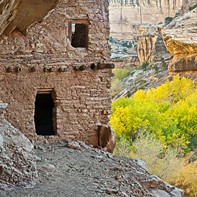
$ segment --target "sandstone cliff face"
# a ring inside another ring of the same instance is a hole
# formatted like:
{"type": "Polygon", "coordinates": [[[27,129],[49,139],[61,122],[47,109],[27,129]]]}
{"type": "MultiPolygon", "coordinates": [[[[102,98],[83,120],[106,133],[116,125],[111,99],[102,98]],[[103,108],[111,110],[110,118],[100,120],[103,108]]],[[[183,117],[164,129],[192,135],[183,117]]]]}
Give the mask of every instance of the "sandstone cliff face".
{"type": "Polygon", "coordinates": [[[140,34],[137,39],[137,47],[138,57],[141,63],[142,62],[148,62],[152,61],[154,49],[157,37],[157,28],[152,27],[152,28],[141,27],[139,30],[140,32],[140,34]]]}
{"type": "Polygon", "coordinates": [[[26,33],[26,29],[34,23],[36,22],[40,22],[47,14],[50,10],[54,8],[57,1],[58,0],[52,0],[47,2],[47,3],[43,0],[27,0],[29,1],[21,0],[12,0],[10,1],[6,0],[2,0],[0,3],[0,17],[1,15],[0,22],[0,35],[4,32],[7,34],[11,33],[12,31],[16,29],[21,32],[25,34],[26,33]]]}
{"type": "Polygon", "coordinates": [[[197,15],[197,8],[194,9],[174,19],[163,31],[163,38],[166,46],[169,52],[174,56],[172,60],[169,65],[169,70],[173,72],[184,71],[196,71],[197,69],[197,15]]]}
{"type": "Polygon", "coordinates": [[[180,15],[182,15],[187,11],[188,11],[197,6],[196,3],[197,3],[196,0],[185,0],[183,3],[183,4],[180,11],[180,15]]]}
{"type": "Polygon", "coordinates": [[[162,22],[163,22],[166,17],[174,17],[174,16],[177,11],[182,5],[183,0],[144,0],[140,1],[136,0],[129,0],[125,1],[125,0],[118,1],[114,0],[110,0],[109,14],[110,16],[110,33],[113,38],[131,40],[135,38],[138,33],[138,29],[141,24],[156,24],[162,22]]]}
{"type": "Polygon", "coordinates": [[[12,20],[13,20],[16,15],[16,11],[15,11],[19,5],[20,4],[20,0],[2,0],[0,3],[0,35],[2,34],[12,20]]]}
{"type": "Polygon", "coordinates": [[[162,23],[161,25],[144,25],[140,26],[139,30],[139,34],[137,37],[137,49],[138,57],[141,63],[143,62],[147,62],[164,61],[168,61],[171,56],[167,50],[164,44],[161,33],[161,28],[163,27],[162,23]]]}
{"type": "MultiPolygon", "coordinates": [[[[130,57],[125,59],[124,54],[120,53],[119,62],[114,57],[114,53],[112,53],[112,57],[116,67],[124,67],[132,65],[137,65],[141,62],[147,62],[164,59],[167,60],[171,57],[170,56],[165,47],[162,40],[160,29],[162,25],[155,25],[164,21],[166,17],[174,17],[178,9],[182,6],[183,0],[149,0],[151,1],[145,0],[141,1],[135,0],[122,0],[120,1],[110,0],[109,14],[110,24],[110,36],[113,38],[129,42],[133,42],[137,47],[137,51],[136,49],[132,51],[132,54],[128,53],[128,51],[126,55],[130,57]]],[[[116,48],[112,42],[112,49],[116,48]]]]}

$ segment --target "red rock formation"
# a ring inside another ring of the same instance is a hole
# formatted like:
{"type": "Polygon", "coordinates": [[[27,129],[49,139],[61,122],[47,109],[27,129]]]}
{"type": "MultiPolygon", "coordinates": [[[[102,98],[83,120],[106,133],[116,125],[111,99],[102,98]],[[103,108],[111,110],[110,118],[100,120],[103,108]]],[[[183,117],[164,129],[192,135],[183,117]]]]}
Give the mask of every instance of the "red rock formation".
{"type": "Polygon", "coordinates": [[[183,14],[183,15],[176,18],[163,30],[163,37],[166,47],[170,53],[174,56],[172,60],[169,65],[169,69],[171,72],[190,71],[197,71],[197,27],[196,29],[197,21],[197,8],[194,9],[183,14]]]}
{"type": "Polygon", "coordinates": [[[141,27],[140,25],[139,32],[140,32],[137,38],[137,49],[138,57],[141,63],[145,62],[164,61],[164,60],[167,61],[171,56],[168,51],[167,51],[162,38],[161,33],[161,28],[164,26],[162,25],[142,25],[141,27]]]}

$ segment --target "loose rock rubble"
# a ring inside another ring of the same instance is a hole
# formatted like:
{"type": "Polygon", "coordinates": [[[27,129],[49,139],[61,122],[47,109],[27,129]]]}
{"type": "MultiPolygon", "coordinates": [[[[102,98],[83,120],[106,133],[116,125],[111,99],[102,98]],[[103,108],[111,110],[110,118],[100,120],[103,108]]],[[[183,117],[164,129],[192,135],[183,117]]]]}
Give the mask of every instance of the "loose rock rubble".
{"type": "Polygon", "coordinates": [[[24,189],[22,188],[14,189],[10,191],[6,191],[0,190],[0,197],[18,196],[23,197],[29,196],[34,197],[34,196],[51,197],[57,196],[60,197],[89,197],[108,196],[131,197],[135,196],[142,197],[154,196],[165,197],[171,196],[177,197],[182,196],[182,191],[164,182],[157,177],[149,174],[143,167],[139,165],[137,160],[127,159],[129,158],[116,157],[111,154],[100,149],[96,149],[81,142],[67,142],[63,141],[50,144],[41,145],[36,143],[35,147],[35,151],[38,156],[37,163],[39,175],[38,181],[34,188],[24,189]]]}

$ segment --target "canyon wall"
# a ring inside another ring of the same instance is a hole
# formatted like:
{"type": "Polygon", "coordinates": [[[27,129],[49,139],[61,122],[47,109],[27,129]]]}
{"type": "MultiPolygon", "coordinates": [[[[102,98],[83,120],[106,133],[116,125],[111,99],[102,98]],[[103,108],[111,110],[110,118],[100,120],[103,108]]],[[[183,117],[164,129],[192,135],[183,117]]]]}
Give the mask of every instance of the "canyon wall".
{"type": "Polygon", "coordinates": [[[177,11],[182,5],[183,0],[141,0],[143,1],[135,0],[110,0],[109,12],[110,18],[110,35],[114,38],[128,40],[133,40],[136,36],[138,33],[138,29],[140,25],[145,24],[156,24],[162,22],[164,22],[166,17],[174,17],[177,11]]]}
{"type": "Polygon", "coordinates": [[[173,59],[171,61],[169,65],[169,71],[174,72],[182,72],[193,71],[191,72],[197,71],[197,3],[195,2],[191,3],[190,8],[185,10],[187,10],[187,11],[178,17],[173,20],[168,26],[162,30],[163,36],[164,41],[167,49],[173,55],[173,59]]]}

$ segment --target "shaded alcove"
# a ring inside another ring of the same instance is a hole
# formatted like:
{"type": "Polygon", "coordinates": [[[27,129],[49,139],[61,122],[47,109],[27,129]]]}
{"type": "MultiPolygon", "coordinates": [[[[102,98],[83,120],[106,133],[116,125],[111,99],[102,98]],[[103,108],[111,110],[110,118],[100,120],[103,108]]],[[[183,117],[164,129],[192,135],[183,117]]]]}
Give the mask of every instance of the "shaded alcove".
{"type": "MultiPolygon", "coordinates": [[[[8,35],[9,34],[16,30],[24,34],[25,35],[26,34],[26,30],[32,25],[41,22],[46,15],[53,9],[55,8],[58,0],[12,0],[12,2],[13,6],[11,7],[9,11],[10,11],[9,18],[7,17],[4,22],[6,24],[4,28],[6,27],[4,34],[8,35]]],[[[3,5],[3,4],[0,3],[0,12],[3,5]]]]}
{"type": "Polygon", "coordinates": [[[54,107],[54,103],[52,95],[52,93],[39,93],[36,95],[35,108],[35,114],[34,118],[35,122],[35,126],[37,135],[44,135],[42,136],[51,135],[55,135],[56,133],[54,129],[54,121],[56,117],[55,118],[54,107]]]}

